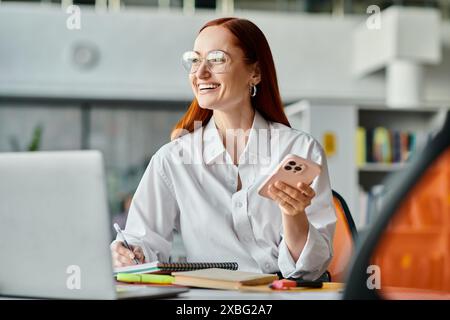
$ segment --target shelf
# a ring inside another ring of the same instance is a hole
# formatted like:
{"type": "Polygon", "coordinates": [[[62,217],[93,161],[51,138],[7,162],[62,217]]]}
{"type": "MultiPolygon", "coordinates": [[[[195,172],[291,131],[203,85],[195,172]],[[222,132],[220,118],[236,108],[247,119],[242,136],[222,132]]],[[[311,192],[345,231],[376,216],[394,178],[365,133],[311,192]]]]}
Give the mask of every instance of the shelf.
{"type": "Polygon", "coordinates": [[[374,105],[359,105],[357,109],[361,111],[392,112],[397,112],[420,113],[434,113],[438,112],[442,110],[446,110],[450,107],[444,105],[440,106],[430,106],[412,107],[408,107],[396,108],[384,106],[374,105]]]}
{"type": "MultiPolygon", "coordinates": [[[[450,109],[450,102],[448,101],[423,102],[418,106],[396,107],[388,106],[383,99],[362,99],[340,98],[331,98],[305,97],[301,100],[303,104],[312,105],[333,106],[337,108],[340,106],[347,106],[351,105],[355,106],[358,111],[384,111],[388,112],[392,111],[409,112],[415,113],[416,112],[421,113],[428,112],[433,113],[442,110],[446,110],[450,109]]],[[[296,99],[286,100],[286,106],[299,103],[299,100],[296,99]]]]}
{"type": "Polygon", "coordinates": [[[361,172],[390,172],[397,171],[403,169],[408,165],[404,163],[368,163],[360,167],[357,169],[361,172]]]}

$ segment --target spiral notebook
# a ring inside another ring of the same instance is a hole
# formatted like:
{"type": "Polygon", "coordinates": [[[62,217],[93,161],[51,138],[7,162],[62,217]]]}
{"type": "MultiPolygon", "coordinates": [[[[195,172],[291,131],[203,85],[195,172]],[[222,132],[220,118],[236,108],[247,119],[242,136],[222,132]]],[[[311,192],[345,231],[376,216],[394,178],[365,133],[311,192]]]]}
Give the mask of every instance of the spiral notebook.
{"type": "Polygon", "coordinates": [[[117,268],[114,269],[114,276],[118,273],[131,273],[140,274],[144,273],[163,274],[171,274],[172,272],[185,271],[190,271],[204,269],[215,268],[233,270],[237,270],[239,265],[235,262],[184,262],[174,263],[154,261],[156,262],[153,262],[130,266],[117,268]]]}

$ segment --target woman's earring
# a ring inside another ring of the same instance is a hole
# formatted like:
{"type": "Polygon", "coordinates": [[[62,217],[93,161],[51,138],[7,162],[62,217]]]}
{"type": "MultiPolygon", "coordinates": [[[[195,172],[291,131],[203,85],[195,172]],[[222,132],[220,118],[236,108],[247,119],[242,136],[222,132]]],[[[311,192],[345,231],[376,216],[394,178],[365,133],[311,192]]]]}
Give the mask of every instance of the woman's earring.
{"type": "Polygon", "coordinates": [[[257,90],[256,85],[251,85],[251,97],[255,97],[257,92],[257,90]]]}

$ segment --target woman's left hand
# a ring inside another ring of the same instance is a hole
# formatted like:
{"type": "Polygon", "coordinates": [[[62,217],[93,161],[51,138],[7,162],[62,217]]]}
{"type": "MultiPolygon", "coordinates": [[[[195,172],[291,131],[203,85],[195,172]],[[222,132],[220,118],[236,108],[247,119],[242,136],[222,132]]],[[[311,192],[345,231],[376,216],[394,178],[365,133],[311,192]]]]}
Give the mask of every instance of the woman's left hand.
{"type": "Polygon", "coordinates": [[[294,216],[300,213],[304,213],[306,208],[311,204],[312,199],[315,195],[315,191],[308,185],[304,183],[297,183],[297,189],[281,181],[277,181],[269,186],[269,194],[274,201],[278,203],[282,211],[282,213],[290,216],[294,216]]]}

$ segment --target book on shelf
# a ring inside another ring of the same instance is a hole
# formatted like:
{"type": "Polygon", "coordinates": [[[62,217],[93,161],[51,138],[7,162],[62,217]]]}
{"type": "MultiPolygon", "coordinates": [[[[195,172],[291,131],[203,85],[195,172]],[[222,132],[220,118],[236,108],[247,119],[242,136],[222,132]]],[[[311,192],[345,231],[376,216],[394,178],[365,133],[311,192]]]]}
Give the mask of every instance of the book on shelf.
{"type": "Polygon", "coordinates": [[[383,203],[384,197],[386,190],[384,185],[379,184],[371,187],[369,191],[365,191],[360,185],[359,190],[359,205],[360,211],[359,222],[358,226],[363,227],[371,224],[375,221],[379,214],[381,210],[383,203]]]}
{"type": "Polygon", "coordinates": [[[356,162],[358,167],[359,167],[363,166],[366,162],[366,132],[365,128],[359,127],[357,128],[356,139],[356,146],[357,144],[356,153],[356,162]]]}
{"type": "Polygon", "coordinates": [[[379,184],[381,185],[373,185],[368,193],[368,199],[367,206],[368,204],[367,213],[367,223],[373,223],[380,213],[383,204],[383,200],[385,189],[384,185],[379,184]]]}
{"type": "Polygon", "coordinates": [[[360,185],[359,188],[359,215],[357,228],[361,228],[367,225],[367,210],[368,194],[360,185]]]}
{"type": "Polygon", "coordinates": [[[387,163],[392,163],[392,149],[391,144],[390,135],[389,131],[385,128],[381,127],[374,128],[372,145],[373,151],[372,155],[374,162],[387,163]]]}
{"type": "Polygon", "coordinates": [[[365,134],[366,139],[365,144],[365,148],[366,154],[364,163],[370,162],[374,162],[373,157],[373,146],[372,148],[373,142],[373,129],[367,129],[363,128],[366,132],[366,136],[365,134]]]}

